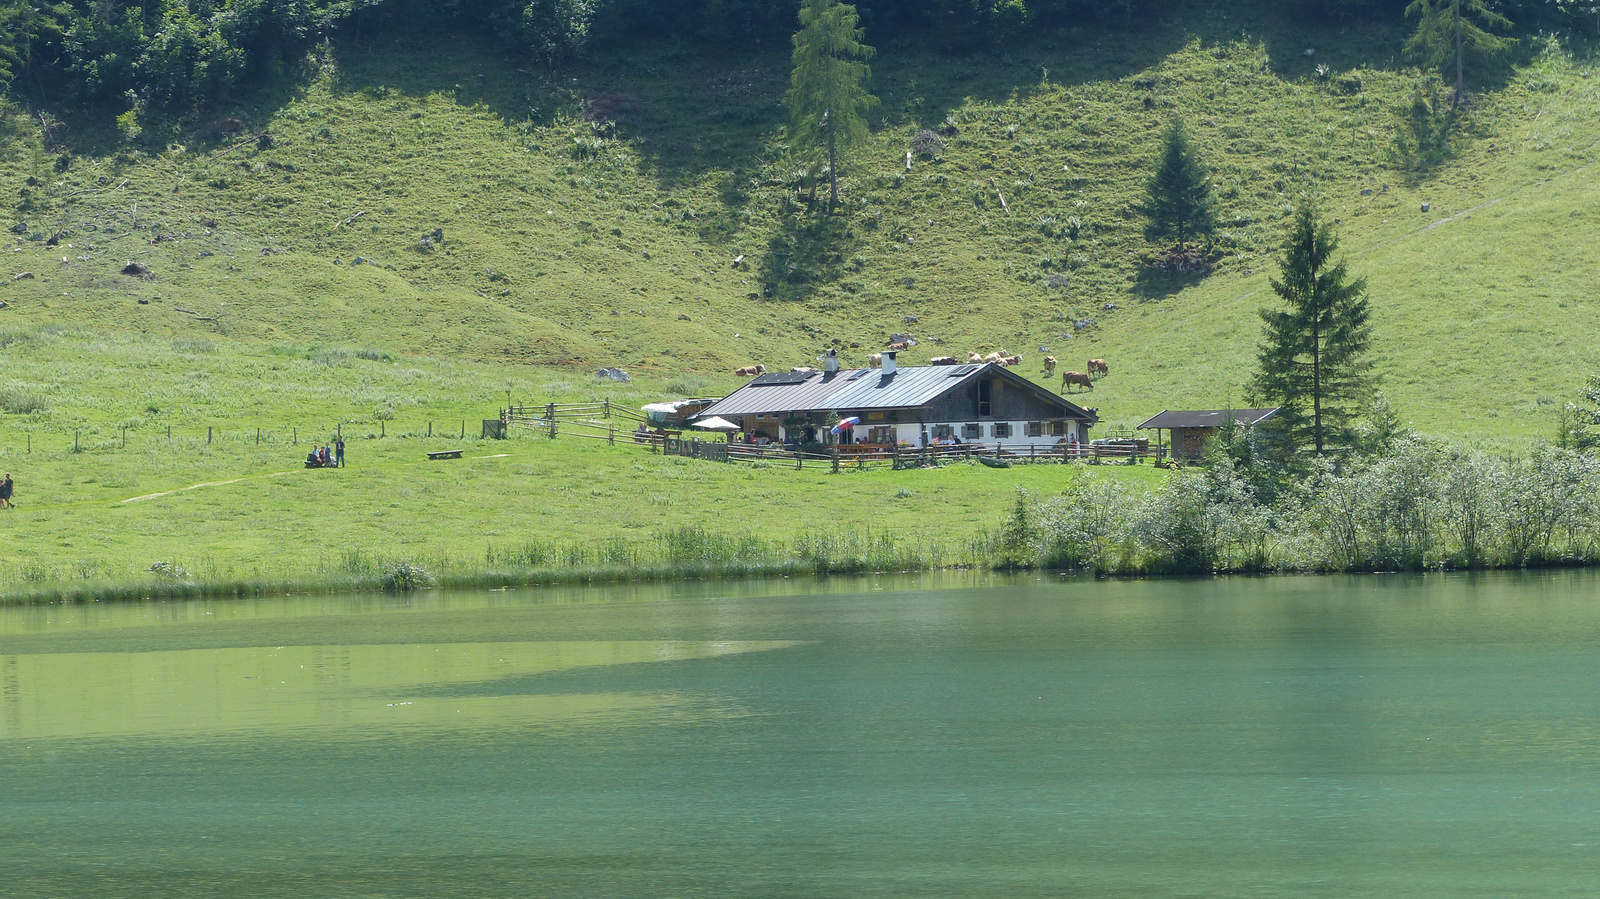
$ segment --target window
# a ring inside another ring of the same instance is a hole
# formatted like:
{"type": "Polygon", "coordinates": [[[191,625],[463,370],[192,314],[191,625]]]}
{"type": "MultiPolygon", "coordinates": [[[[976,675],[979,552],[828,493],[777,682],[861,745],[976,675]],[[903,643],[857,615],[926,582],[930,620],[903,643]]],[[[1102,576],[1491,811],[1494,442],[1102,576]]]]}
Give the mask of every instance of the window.
{"type": "Polygon", "coordinates": [[[1007,438],[1011,437],[1011,427],[1010,423],[1005,423],[996,423],[992,426],[993,436],[996,438],[1007,438]]]}
{"type": "Polygon", "coordinates": [[[954,431],[952,425],[934,425],[932,431],[932,438],[936,440],[948,440],[952,438],[954,431]]]}
{"type": "Polygon", "coordinates": [[[866,442],[870,444],[892,444],[895,442],[894,437],[894,429],[891,427],[873,427],[868,430],[866,442]]]}
{"type": "Polygon", "coordinates": [[[991,382],[985,380],[978,383],[979,392],[978,413],[979,416],[987,416],[991,414],[991,407],[992,387],[991,382]]]}
{"type": "Polygon", "coordinates": [[[980,424],[967,424],[963,426],[962,439],[970,441],[980,440],[982,437],[982,429],[980,424]]]}
{"type": "Polygon", "coordinates": [[[1056,437],[1065,437],[1067,430],[1065,421],[1058,420],[1051,422],[1051,436],[1056,437]]]}
{"type": "Polygon", "coordinates": [[[1029,422],[1026,426],[1026,436],[1031,437],[1043,437],[1043,422],[1029,422]]]}

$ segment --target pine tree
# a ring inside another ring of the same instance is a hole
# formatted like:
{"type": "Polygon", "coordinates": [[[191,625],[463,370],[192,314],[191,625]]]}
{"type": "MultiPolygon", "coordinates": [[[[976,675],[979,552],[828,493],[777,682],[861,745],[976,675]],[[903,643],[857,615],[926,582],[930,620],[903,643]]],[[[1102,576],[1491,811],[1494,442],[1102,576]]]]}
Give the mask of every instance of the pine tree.
{"type": "Polygon", "coordinates": [[[1345,264],[1331,262],[1338,244],[1330,226],[1320,221],[1312,208],[1300,208],[1281,260],[1282,278],[1270,284],[1288,307],[1282,310],[1261,310],[1266,330],[1251,391],[1258,401],[1281,406],[1276,425],[1294,448],[1312,448],[1319,455],[1331,449],[1351,446],[1354,439],[1352,421],[1356,411],[1370,395],[1370,364],[1364,357],[1370,340],[1369,305],[1365,297],[1366,279],[1349,279],[1345,264]]]}
{"type": "Polygon", "coordinates": [[[1175,235],[1181,250],[1190,236],[1210,235],[1214,227],[1214,208],[1209,183],[1209,175],[1201,162],[1181,120],[1174,120],[1164,136],[1164,149],[1160,165],[1147,184],[1148,199],[1144,209],[1148,218],[1147,235],[1154,239],[1175,235]]]}
{"type": "Polygon", "coordinates": [[[1406,8],[1406,16],[1418,16],[1418,28],[1405,44],[1405,50],[1429,66],[1445,69],[1454,60],[1456,88],[1452,106],[1457,106],[1465,95],[1464,58],[1467,49],[1490,56],[1504,52],[1514,44],[1514,40],[1490,34],[1488,28],[1507,28],[1513,24],[1509,19],[1489,8],[1487,0],[1413,0],[1406,8]]]}
{"type": "Polygon", "coordinates": [[[869,136],[863,113],[879,102],[864,87],[870,78],[870,69],[864,61],[874,55],[874,48],[861,43],[863,33],[855,6],[828,0],[805,0],[799,12],[801,28],[794,36],[792,84],[784,102],[791,114],[790,140],[793,150],[805,156],[820,146],[826,148],[830,181],[830,211],[838,198],[838,155],[869,136]]]}

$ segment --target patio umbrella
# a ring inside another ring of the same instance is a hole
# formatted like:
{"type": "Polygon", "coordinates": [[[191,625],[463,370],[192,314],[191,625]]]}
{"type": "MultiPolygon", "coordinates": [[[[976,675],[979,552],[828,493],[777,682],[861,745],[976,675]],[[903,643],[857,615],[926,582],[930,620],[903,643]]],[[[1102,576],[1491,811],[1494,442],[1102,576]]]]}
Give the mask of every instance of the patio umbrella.
{"type": "Polygon", "coordinates": [[[859,417],[849,417],[840,420],[836,425],[831,428],[831,432],[837,434],[843,431],[850,430],[860,421],[859,417]]]}
{"type": "Polygon", "coordinates": [[[709,418],[693,422],[688,427],[696,429],[735,432],[741,430],[741,426],[718,416],[714,416],[709,418]]]}

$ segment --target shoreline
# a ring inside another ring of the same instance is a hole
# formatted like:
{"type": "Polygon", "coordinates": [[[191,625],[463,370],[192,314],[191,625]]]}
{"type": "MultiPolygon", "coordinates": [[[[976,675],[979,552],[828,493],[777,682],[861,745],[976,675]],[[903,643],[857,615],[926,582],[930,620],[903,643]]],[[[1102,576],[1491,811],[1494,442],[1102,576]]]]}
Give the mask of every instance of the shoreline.
{"type": "Polygon", "coordinates": [[[333,575],[275,579],[226,578],[215,580],[93,582],[42,584],[30,589],[0,592],[0,608],[35,605],[192,599],[246,599],[285,596],[365,594],[411,595],[433,591],[681,583],[777,578],[819,578],[882,575],[970,574],[975,575],[1045,575],[1114,581],[1214,579],[1228,577],[1276,577],[1558,571],[1600,568],[1600,564],[1590,560],[1554,561],[1516,565],[1448,566],[1414,568],[1323,570],[1285,568],[1257,569],[1233,568],[1199,572],[1110,572],[1079,569],[965,563],[900,567],[879,567],[854,564],[848,560],[825,566],[794,558],[785,563],[733,565],[703,564],[693,565],[597,566],[560,568],[488,569],[429,575],[424,583],[398,584],[391,575],[333,575]]]}

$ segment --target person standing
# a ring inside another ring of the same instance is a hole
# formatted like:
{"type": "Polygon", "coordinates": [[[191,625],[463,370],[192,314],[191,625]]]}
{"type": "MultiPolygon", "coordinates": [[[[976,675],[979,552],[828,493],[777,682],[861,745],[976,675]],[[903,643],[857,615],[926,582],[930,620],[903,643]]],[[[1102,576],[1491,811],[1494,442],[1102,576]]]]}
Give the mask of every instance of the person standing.
{"type": "Polygon", "coordinates": [[[345,443],[342,438],[342,435],[338,435],[335,442],[336,467],[344,468],[345,462],[345,443]]]}
{"type": "Polygon", "coordinates": [[[0,481],[0,507],[9,508],[15,508],[12,499],[14,491],[14,483],[10,474],[6,473],[3,481],[0,481]]]}

